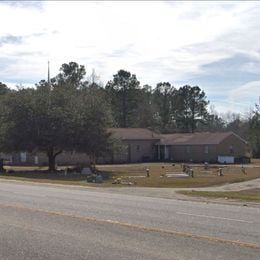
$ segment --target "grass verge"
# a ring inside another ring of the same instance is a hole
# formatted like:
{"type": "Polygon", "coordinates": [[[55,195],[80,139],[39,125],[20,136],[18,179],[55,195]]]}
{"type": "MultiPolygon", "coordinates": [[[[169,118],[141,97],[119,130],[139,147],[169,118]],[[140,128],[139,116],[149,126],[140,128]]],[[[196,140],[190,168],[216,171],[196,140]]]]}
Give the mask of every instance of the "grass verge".
{"type": "Polygon", "coordinates": [[[239,191],[219,192],[221,191],[181,191],[177,192],[186,195],[199,197],[216,198],[234,199],[237,200],[245,201],[260,202],[260,188],[255,188],[257,189],[251,189],[239,191]]]}
{"type": "Polygon", "coordinates": [[[15,171],[11,173],[3,173],[0,175],[0,179],[13,180],[25,181],[41,183],[62,184],[72,185],[89,186],[90,183],[87,183],[86,178],[85,176],[78,174],[69,174],[65,177],[64,174],[52,173],[50,173],[43,171],[42,172],[38,171],[37,172],[28,170],[29,171],[15,171]]]}

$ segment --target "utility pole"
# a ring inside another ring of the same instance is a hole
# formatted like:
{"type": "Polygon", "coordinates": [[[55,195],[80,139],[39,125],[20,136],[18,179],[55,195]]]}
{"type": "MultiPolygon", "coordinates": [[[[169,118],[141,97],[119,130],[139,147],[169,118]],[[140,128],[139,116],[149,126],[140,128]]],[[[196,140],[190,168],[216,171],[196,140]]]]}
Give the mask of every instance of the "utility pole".
{"type": "Polygon", "coordinates": [[[51,92],[52,88],[51,90],[50,74],[50,63],[48,59],[48,77],[47,81],[49,82],[47,82],[49,89],[48,104],[48,111],[50,111],[51,101],[51,92]]]}
{"type": "Polygon", "coordinates": [[[50,62],[48,60],[48,84],[50,87],[50,65],[49,67],[50,62]]]}

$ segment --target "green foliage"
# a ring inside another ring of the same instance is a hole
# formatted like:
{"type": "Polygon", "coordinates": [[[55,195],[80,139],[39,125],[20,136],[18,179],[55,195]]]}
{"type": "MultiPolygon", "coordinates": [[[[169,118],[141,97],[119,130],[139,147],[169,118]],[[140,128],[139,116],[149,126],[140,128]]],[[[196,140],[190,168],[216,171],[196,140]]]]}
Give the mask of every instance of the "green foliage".
{"type": "Polygon", "coordinates": [[[208,102],[206,98],[205,92],[203,91],[197,86],[192,87],[188,85],[185,85],[178,90],[177,94],[176,117],[176,123],[178,128],[183,132],[192,132],[192,133],[196,130],[198,122],[205,123],[208,115],[207,108],[208,102]]]}
{"type": "Polygon", "coordinates": [[[119,70],[118,73],[113,76],[113,80],[108,82],[106,86],[106,90],[111,103],[114,116],[116,122],[118,127],[130,127],[134,124],[136,116],[137,116],[138,112],[137,108],[140,101],[140,96],[138,95],[140,91],[140,84],[135,75],[128,72],[124,70],[119,70]]]}
{"type": "Polygon", "coordinates": [[[153,94],[152,87],[148,85],[144,85],[139,91],[138,89],[138,98],[139,96],[137,107],[137,111],[134,123],[132,126],[138,127],[145,128],[159,129],[161,124],[159,114],[158,116],[157,108],[153,101],[153,94]]]}
{"type": "Polygon", "coordinates": [[[56,77],[52,79],[52,83],[57,87],[64,87],[79,88],[83,86],[88,83],[83,81],[85,74],[86,76],[86,71],[84,66],[82,65],[80,65],[75,62],[71,62],[67,64],[62,64],[61,69],[60,67],[60,72],[56,77]]]}
{"type": "Polygon", "coordinates": [[[171,132],[175,127],[175,115],[176,89],[168,82],[161,82],[159,83],[158,83],[153,93],[153,100],[154,104],[157,109],[158,116],[160,121],[160,127],[163,132],[171,132]]]}
{"type": "Polygon", "coordinates": [[[7,86],[7,85],[1,82],[0,83],[0,96],[3,95],[4,95],[11,91],[7,86]]]}
{"type": "Polygon", "coordinates": [[[243,138],[248,139],[249,133],[249,123],[248,119],[242,119],[240,114],[234,113],[232,113],[232,120],[228,121],[226,124],[225,130],[227,131],[231,131],[237,134],[243,138]]]}
{"type": "Polygon", "coordinates": [[[35,152],[39,151],[46,152],[51,162],[50,168],[53,170],[55,163],[55,157],[70,144],[70,134],[69,129],[71,114],[69,110],[71,99],[69,94],[59,90],[51,90],[43,87],[36,89],[22,89],[8,95],[3,103],[5,109],[3,114],[2,129],[2,135],[3,139],[1,143],[2,150],[7,151],[24,151],[35,152]]]}
{"type": "Polygon", "coordinates": [[[93,71],[89,82],[84,79],[86,72],[85,67],[74,62],[61,65],[59,74],[48,81],[42,80],[33,88],[20,88],[16,91],[11,90],[4,84],[0,82],[0,144],[2,151],[45,151],[49,159],[49,167],[54,169],[55,157],[64,150],[84,152],[91,156],[94,163],[96,158],[117,149],[122,145],[111,139],[106,127],[141,127],[154,129],[165,133],[174,132],[217,131],[233,131],[246,139],[250,132],[250,140],[255,153],[260,156],[260,139],[259,106],[249,120],[241,120],[239,116],[232,114],[230,119],[226,119],[207,109],[209,102],[204,91],[197,86],[186,85],[177,89],[168,82],[159,82],[154,89],[148,85],[141,86],[136,75],[122,69],[117,72],[104,88],[96,82],[97,77],[93,71]]]}
{"type": "Polygon", "coordinates": [[[253,115],[249,121],[250,139],[253,150],[254,156],[258,157],[259,159],[260,155],[260,108],[257,104],[254,111],[253,110],[253,115]]]}
{"type": "MultiPolygon", "coordinates": [[[[6,94],[2,100],[1,105],[1,124],[0,126],[1,146],[2,151],[14,151],[45,152],[49,159],[49,168],[52,172],[55,168],[55,159],[58,154],[65,150],[77,150],[88,154],[93,157],[100,154],[108,144],[109,134],[105,131],[111,117],[104,95],[100,89],[94,86],[88,87],[80,81],[84,73],[84,67],[69,63],[69,66],[63,64],[62,69],[63,81],[56,81],[51,85],[45,81],[41,81],[35,88],[20,89],[17,91],[6,94]]],[[[62,77],[58,76],[59,80],[62,77]]]]}
{"type": "Polygon", "coordinates": [[[205,120],[203,123],[199,122],[198,122],[197,126],[197,130],[201,132],[205,131],[214,132],[218,132],[226,130],[226,126],[225,128],[226,123],[219,115],[212,113],[211,115],[209,112],[205,118],[205,120]]]}
{"type": "Polygon", "coordinates": [[[107,83],[105,90],[108,99],[112,107],[113,115],[115,123],[114,127],[148,127],[154,129],[158,129],[164,132],[194,132],[198,126],[206,123],[209,118],[213,121],[214,118],[210,118],[207,109],[208,102],[205,93],[198,86],[192,87],[187,85],[177,90],[168,82],[162,82],[158,83],[155,89],[147,85],[141,88],[139,81],[137,81],[136,76],[124,70],[119,70],[112,80],[107,83]]]}
{"type": "Polygon", "coordinates": [[[110,135],[107,131],[107,127],[112,124],[112,117],[110,112],[110,108],[105,100],[105,96],[103,90],[93,86],[91,87],[85,88],[77,92],[77,101],[74,105],[73,110],[73,123],[72,136],[74,137],[73,144],[73,148],[77,151],[86,153],[91,156],[93,161],[95,161],[97,157],[104,155],[108,151],[109,147],[109,139],[110,135]]]}

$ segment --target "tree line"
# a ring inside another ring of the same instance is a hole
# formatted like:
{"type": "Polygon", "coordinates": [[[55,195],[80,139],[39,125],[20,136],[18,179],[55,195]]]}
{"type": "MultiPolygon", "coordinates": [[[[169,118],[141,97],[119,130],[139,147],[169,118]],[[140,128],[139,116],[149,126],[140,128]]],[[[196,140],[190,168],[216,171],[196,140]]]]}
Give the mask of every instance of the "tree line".
{"type": "Polygon", "coordinates": [[[49,160],[49,169],[53,171],[55,167],[55,158],[64,150],[74,150],[88,154],[93,160],[97,157],[112,150],[114,144],[107,131],[107,127],[142,127],[165,133],[179,132],[184,133],[193,133],[197,131],[233,131],[251,142],[255,155],[260,155],[260,111],[258,105],[247,119],[242,119],[239,114],[226,114],[226,118],[221,117],[215,112],[210,110],[206,93],[197,86],[184,85],[178,89],[168,82],[160,82],[154,87],[147,85],[141,85],[136,75],[124,70],[119,70],[104,87],[96,81],[94,73],[87,81],[85,67],[75,62],[61,65],[60,72],[56,76],[48,80],[42,80],[31,88],[20,87],[14,90],[0,82],[0,150],[7,152],[22,151],[39,152],[45,152],[49,160]]]}

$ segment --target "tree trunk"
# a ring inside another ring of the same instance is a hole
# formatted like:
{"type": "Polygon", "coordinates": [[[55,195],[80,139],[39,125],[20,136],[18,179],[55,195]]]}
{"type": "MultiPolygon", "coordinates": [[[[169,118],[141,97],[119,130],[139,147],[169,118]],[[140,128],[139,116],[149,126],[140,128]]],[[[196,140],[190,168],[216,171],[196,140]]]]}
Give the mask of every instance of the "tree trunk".
{"type": "Polygon", "coordinates": [[[51,148],[47,150],[49,151],[47,153],[48,159],[48,167],[49,165],[48,171],[52,173],[56,170],[55,165],[55,158],[53,150],[53,148],[51,148]]]}
{"type": "Polygon", "coordinates": [[[193,117],[191,120],[191,133],[194,133],[195,129],[195,120],[193,117]]]}
{"type": "Polygon", "coordinates": [[[126,91],[124,86],[123,88],[122,92],[123,90],[122,103],[122,127],[124,127],[124,128],[128,126],[127,123],[127,111],[128,113],[127,108],[126,95],[126,91]]]}
{"type": "Polygon", "coordinates": [[[5,171],[4,166],[3,159],[0,159],[0,173],[4,172],[5,171]]]}
{"type": "Polygon", "coordinates": [[[55,153],[53,147],[49,148],[47,152],[48,160],[48,165],[49,169],[48,167],[49,172],[53,173],[54,172],[56,171],[56,167],[55,163],[56,159],[56,156],[62,152],[63,151],[59,151],[55,153]]]}
{"type": "Polygon", "coordinates": [[[91,154],[93,155],[90,155],[91,163],[91,168],[94,174],[96,171],[96,158],[95,154],[91,154]]]}
{"type": "Polygon", "coordinates": [[[195,102],[193,99],[191,106],[191,111],[192,115],[191,120],[191,133],[194,133],[196,127],[195,116],[195,106],[194,102],[195,102]]]}

